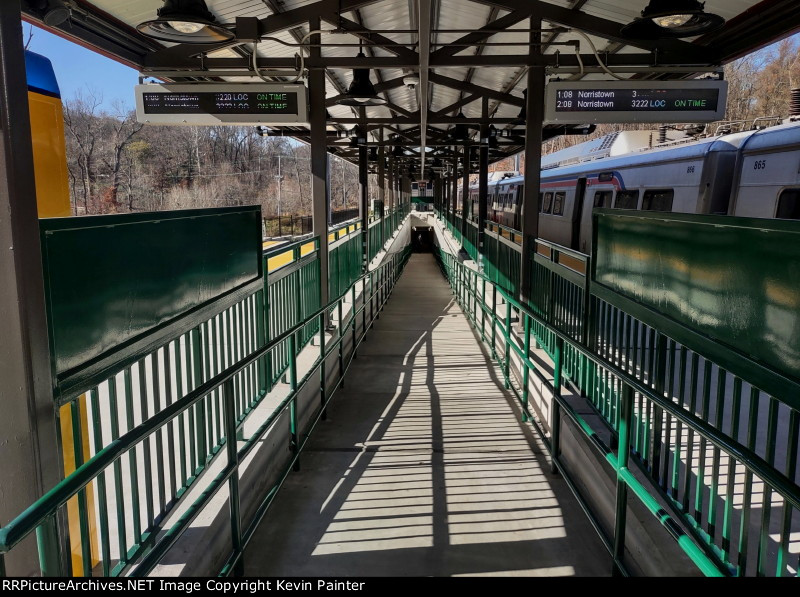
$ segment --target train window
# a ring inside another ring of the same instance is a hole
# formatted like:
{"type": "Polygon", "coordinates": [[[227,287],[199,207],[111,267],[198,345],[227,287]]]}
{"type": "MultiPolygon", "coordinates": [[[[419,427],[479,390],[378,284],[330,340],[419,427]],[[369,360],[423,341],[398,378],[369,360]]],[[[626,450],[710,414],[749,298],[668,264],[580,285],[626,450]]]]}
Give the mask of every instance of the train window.
{"type": "Polygon", "coordinates": [[[645,191],[641,210],[664,211],[672,211],[672,207],[674,195],[674,190],[670,189],[663,190],[649,190],[645,191]]]}
{"type": "Polygon", "coordinates": [[[779,197],[776,218],[785,219],[791,219],[800,220],[800,188],[796,188],[794,189],[787,189],[782,192],[779,197]]]}
{"type": "Polygon", "coordinates": [[[594,197],[594,207],[601,208],[606,208],[611,207],[611,201],[613,193],[612,191],[596,191],[594,197]]]}
{"type": "Polygon", "coordinates": [[[544,194],[543,200],[541,204],[541,212],[547,214],[551,213],[553,193],[552,192],[548,192],[544,194]]]}
{"type": "Polygon", "coordinates": [[[625,191],[618,191],[616,196],[615,207],[617,209],[638,209],[639,190],[627,190],[625,191]]]}
{"type": "Polygon", "coordinates": [[[563,215],[564,204],[565,196],[565,192],[556,192],[554,195],[553,207],[552,211],[553,215],[563,215]]]}

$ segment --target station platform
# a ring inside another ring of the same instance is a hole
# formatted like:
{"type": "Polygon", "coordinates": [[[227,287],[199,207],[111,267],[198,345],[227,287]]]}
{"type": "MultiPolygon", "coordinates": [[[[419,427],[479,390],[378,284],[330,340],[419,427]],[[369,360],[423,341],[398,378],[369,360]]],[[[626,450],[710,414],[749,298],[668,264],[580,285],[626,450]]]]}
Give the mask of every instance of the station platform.
{"type": "Polygon", "coordinates": [[[302,453],[300,471],[290,475],[245,552],[245,573],[249,576],[440,576],[467,575],[592,576],[609,574],[607,552],[563,480],[551,472],[539,439],[524,422],[512,394],[504,388],[502,375],[473,331],[431,254],[414,254],[410,260],[389,301],[345,377],[345,384],[329,408],[328,419],[302,453]]]}

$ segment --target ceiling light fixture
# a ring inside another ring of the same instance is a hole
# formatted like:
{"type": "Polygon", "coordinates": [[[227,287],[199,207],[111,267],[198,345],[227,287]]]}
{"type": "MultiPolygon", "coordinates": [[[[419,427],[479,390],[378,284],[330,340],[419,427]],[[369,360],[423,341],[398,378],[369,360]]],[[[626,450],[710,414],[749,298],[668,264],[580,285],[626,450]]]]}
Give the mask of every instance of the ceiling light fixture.
{"type": "MultiPolygon", "coordinates": [[[[373,84],[370,79],[370,69],[366,68],[353,68],[353,77],[347,91],[341,99],[337,100],[337,104],[357,107],[366,106],[376,106],[385,104],[386,100],[379,96],[373,84]]],[[[367,58],[361,49],[356,58],[367,58]]]]}
{"type": "Polygon", "coordinates": [[[140,24],[136,27],[139,32],[149,37],[175,43],[193,43],[204,44],[231,41],[235,35],[233,31],[215,23],[216,19],[208,9],[204,0],[164,0],[164,4],[157,12],[158,18],[140,24]]]}
{"type": "Polygon", "coordinates": [[[621,34],[632,39],[657,38],[674,38],[691,37],[707,33],[718,29],[724,25],[725,19],[718,15],[704,12],[705,3],[697,0],[650,0],[649,5],[642,11],[641,17],[622,28],[621,34]]]}

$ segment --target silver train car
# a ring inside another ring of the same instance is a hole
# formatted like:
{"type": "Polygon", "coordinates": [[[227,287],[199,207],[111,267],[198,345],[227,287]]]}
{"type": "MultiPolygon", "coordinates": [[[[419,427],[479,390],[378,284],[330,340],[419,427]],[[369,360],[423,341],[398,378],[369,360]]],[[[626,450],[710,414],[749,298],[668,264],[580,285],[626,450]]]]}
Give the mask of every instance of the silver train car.
{"type": "MultiPolygon", "coordinates": [[[[540,191],[540,237],[585,253],[591,250],[591,211],[596,207],[770,218],[800,219],[800,121],[759,130],[735,133],[685,141],[673,140],[659,146],[633,150],[626,133],[617,133],[544,157],[540,191]]],[[[512,228],[520,229],[524,177],[508,175],[489,182],[488,219],[512,228]]],[[[468,209],[477,218],[478,186],[471,186],[468,209]]]]}

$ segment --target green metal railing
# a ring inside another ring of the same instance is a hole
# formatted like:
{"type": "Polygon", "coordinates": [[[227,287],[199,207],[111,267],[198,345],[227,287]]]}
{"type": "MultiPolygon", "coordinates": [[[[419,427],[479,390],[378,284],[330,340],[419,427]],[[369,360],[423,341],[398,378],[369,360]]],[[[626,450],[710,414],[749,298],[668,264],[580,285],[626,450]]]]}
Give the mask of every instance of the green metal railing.
{"type": "MultiPolygon", "coordinates": [[[[255,320],[263,323],[266,327],[262,337],[270,340],[303,321],[320,307],[320,288],[319,239],[315,238],[265,251],[263,255],[264,287],[266,295],[258,298],[266,299],[263,308],[267,316],[255,320]]],[[[284,374],[290,363],[290,343],[286,341],[271,352],[271,357],[266,364],[267,390],[284,374]]],[[[318,331],[317,322],[312,320],[295,338],[295,346],[301,348],[307,344],[318,331]]]]}
{"type": "Polygon", "coordinates": [[[514,231],[493,222],[488,222],[484,237],[485,251],[484,270],[491,280],[516,296],[519,292],[520,268],[520,260],[521,248],[519,244],[520,240],[514,231]]]}
{"type": "Polygon", "coordinates": [[[478,246],[479,242],[478,237],[478,227],[476,223],[469,219],[466,224],[465,234],[463,235],[462,242],[464,248],[467,252],[471,259],[476,260],[478,259],[478,246]]]}
{"type": "Polygon", "coordinates": [[[360,221],[345,224],[332,230],[329,234],[330,247],[329,252],[329,278],[328,282],[329,296],[338,296],[353,284],[362,272],[361,238],[362,234],[360,221]]]}
{"type": "MultiPolygon", "coordinates": [[[[497,329],[506,343],[501,364],[510,385],[508,356],[515,354],[523,363],[516,393],[527,410],[527,390],[530,374],[540,374],[530,356],[531,347],[542,346],[555,364],[554,411],[561,409],[600,446],[618,473],[620,497],[630,488],[657,515],[684,547],[690,543],[701,552],[691,557],[705,573],[712,571],[727,575],[796,575],[799,567],[796,536],[800,528],[800,477],[797,465],[800,416],[794,402],[782,401],[760,390],[753,381],[738,377],[706,356],[678,343],[663,331],[644,324],[636,312],[626,313],[595,294],[584,273],[590,270],[587,256],[539,239],[532,262],[531,304],[523,306],[515,299],[515,289],[501,273],[514,272],[502,254],[492,251],[490,238],[496,241],[502,229],[494,224],[488,232],[484,277],[458,263],[443,264],[473,321],[491,321],[491,331],[482,331],[494,348],[497,329]],[[612,442],[631,448],[614,454],[600,443],[586,422],[569,410],[559,393],[567,380],[587,399],[612,432],[612,442]],[[500,317],[493,308],[498,297],[510,305],[500,317]],[[648,486],[637,485],[628,465],[634,465],[648,486]],[[510,323],[520,318],[523,332],[515,333],[510,323]]],[[[558,425],[553,425],[552,440],[557,460],[558,425]]],[[[604,537],[607,546],[613,550],[613,538],[604,537]]]]}
{"type": "MultiPolygon", "coordinates": [[[[408,249],[390,256],[379,268],[355,279],[352,285],[327,305],[313,310],[265,343],[256,337],[258,326],[249,318],[258,313],[260,303],[255,293],[179,338],[174,339],[90,392],[94,436],[92,454],[82,454],[80,439],[76,439],[77,469],[0,530],[0,556],[9,552],[35,530],[39,549],[41,574],[48,576],[66,574],[143,575],[150,573],[216,493],[227,484],[230,496],[231,553],[221,573],[242,573],[242,553],[289,472],[297,465],[299,456],[349,365],[343,341],[352,338],[350,358],[385,304],[410,254],[408,249]],[[290,458],[275,483],[260,502],[251,521],[244,525],[240,508],[239,466],[279,420],[289,419],[290,458]],[[266,377],[257,372],[289,343],[288,392],[249,438],[234,439],[243,433],[243,421],[265,389],[266,377]],[[57,520],[72,500],[78,501],[83,570],[65,569],[57,520]],[[297,344],[313,325],[320,337],[320,353],[302,378],[298,380],[297,344]],[[300,429],[298,394],[309,382],[319,387],[319,403],[306,428],[300,429]],[[90,532],[88,498],[90,484],[96,485],[98,498],[99,550],[90,532]],[[331,392],[326,386],[326,358],[338,352],[340,379],[331,392]],[[326,345],[323,322],[328,313],[338,313],[338,334],[326,345]],[[226,463],[210,478],[203,476],[225,449],[226,463]],[[189,505],[180,500],[197,484],[203,485],[189,505]],[[123,392],[124,416],[119,414],[115,394],[119,388],[123,392]],[[99,569],[95,569],[91,549],[99,551],[99,569]],[[356,303],[356,285],[362,287],[361,304],[356,303]],[[345,301],[351,300],[349,315],[343,317],[345,301]],[[106,399],[111,413],[103,412],[106,399]],[[137,394],[142,402],[133,404],[137,394]]],[[[78,397],[72,403],[74,424],[79,426],[78,397]]],[[[295,272],[303,272],[302,257],[295,272]]],[[[81,438],[81,430],[76,427],[74,437],[81,438]]]]}

